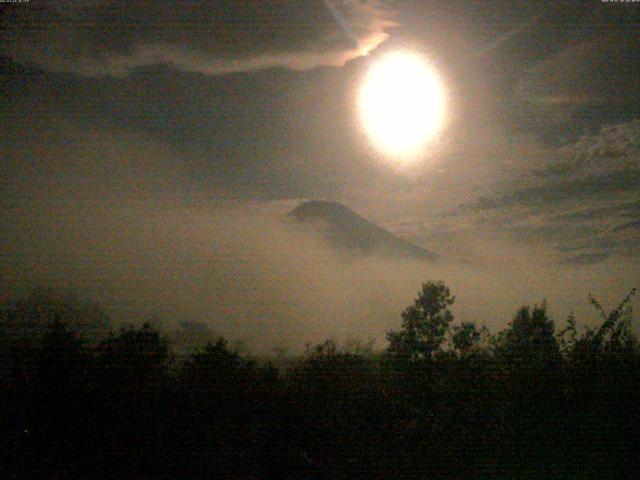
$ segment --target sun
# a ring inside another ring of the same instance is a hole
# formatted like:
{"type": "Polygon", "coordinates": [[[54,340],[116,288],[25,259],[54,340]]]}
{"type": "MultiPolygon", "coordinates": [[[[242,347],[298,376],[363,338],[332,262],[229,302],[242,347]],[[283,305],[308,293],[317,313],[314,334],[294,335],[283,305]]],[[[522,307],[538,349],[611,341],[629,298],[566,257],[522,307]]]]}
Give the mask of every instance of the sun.
{"type": "Polygon", "coordinates": [[[411,158],[417,156],[436,135],[444,123],[445,111],[445,92],[440,79],[434,69],[418,55],[406,52],[389,53],[377,61],[368,73],[359,95],[359,111],[366,132],[376,146],[387,154],[402,158],[411,158]]]}

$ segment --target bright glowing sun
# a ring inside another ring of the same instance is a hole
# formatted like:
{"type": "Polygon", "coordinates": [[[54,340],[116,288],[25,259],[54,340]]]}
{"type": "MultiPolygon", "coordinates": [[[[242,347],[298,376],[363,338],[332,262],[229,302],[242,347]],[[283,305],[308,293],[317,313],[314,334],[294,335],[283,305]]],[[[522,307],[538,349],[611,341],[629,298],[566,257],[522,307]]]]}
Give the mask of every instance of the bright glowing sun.
{"type": "Polygon", "coordinates": [[[366,131],[376,145],[386,153],[400,157],[415,157],[435,135],[443,124],[445,113],[445,94],[442,84],[435,71],[419,56],[405,52],[389,54],[381,58],[370,70],[361,89],[359,97],[359,110],[366,131]]]}

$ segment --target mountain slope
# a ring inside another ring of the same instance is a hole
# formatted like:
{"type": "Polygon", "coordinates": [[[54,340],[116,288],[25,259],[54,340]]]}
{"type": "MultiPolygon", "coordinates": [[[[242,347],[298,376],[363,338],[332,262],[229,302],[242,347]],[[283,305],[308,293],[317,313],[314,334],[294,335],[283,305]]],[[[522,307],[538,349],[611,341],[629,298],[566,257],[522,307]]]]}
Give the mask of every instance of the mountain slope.
{"type": "Polygon", "coordinates": [[[434,253],[424,249],[398,237],[365,219],[342,204],[333,201],[306,201],[288,213],[288,217],[298,224],[304,225],[317,231],[339,252],[366,256],[371,255],[377,255],[396,258],[408,258],[432,261],[436,260],[438,256],[434,253]]]}

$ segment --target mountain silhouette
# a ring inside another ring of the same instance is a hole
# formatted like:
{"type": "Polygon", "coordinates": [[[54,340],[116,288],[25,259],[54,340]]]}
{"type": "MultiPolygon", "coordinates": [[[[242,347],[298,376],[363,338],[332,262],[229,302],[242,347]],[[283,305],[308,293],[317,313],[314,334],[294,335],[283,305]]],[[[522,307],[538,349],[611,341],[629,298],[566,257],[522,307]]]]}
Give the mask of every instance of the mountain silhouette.
{"type": "Polygon", "coordinates": [[[428,251],[394,235],[386,230],[370,222],[341,203],[335,202],[314,200],[302,203],[291,211],[287,216],[295,222],[319,232],[330,244],[334,249],[343,254],[367,256],[374,255],[396,258],[411,259],[417,259],[429,261],[435,261],[438,257],[435,253],[428,251]]]}

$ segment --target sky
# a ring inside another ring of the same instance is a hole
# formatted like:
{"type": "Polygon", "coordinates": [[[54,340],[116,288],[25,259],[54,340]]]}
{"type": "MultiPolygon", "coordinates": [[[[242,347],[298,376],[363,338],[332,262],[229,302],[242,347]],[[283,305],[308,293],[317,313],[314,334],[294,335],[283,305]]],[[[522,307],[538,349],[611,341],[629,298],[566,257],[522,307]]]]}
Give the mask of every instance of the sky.
{"type": "Polygon", "coordinates": [[[210,323],[219,332],[248,339],[252,346],[301,343],[330,336],[380,338],[398,323],[398,315],[419,289],[420,281],[438,277],[450,283],[458,297],[459,317],[503,326],[519,304],[548,299],[559,319],[572,310],[583,312],[590,291],[612,307],[640,280],[640,3],[607,2],[316,0],[143,2],[114,0],[52,1],[0,4],[0,209],[1,234],[0,284],[5,298],[37,282],[79,288],[121,314],[129,308],[170,318],[188,318],[210,323]],[[355,99],[369,69],[383,54],[401,49],[427,57],[442,79],[447,95],[447,123],[416,160],[405,166],[377,150],[363,131],[355,99]],[[433,269],[378,260],[340,264],[319,238],[307,238],[282,226],[278,217],[305,199],[337,200],[384,228],[452,261],[433,269]]]}

